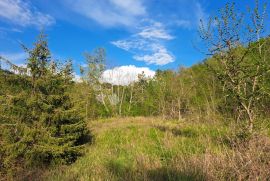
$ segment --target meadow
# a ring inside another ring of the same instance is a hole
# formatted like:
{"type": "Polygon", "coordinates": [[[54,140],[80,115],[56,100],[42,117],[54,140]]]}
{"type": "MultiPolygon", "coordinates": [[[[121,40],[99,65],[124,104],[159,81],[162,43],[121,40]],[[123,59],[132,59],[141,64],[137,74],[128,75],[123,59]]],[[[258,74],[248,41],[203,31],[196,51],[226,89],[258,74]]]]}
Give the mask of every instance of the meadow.
{"type": "Polygon", "coordinates": [[[91,144],[87,146],[84,156],[80,158],[73,164],[69,166],[62,166],[52,169],[43,176],[45,180],[128,180],[258,180],[262,180],[270,177],[269,169],[270,159],[270,127],[260,126],[260,136],[255,136],[250,140],[251,144],[247,147],[235,145],[240,137],[236,137],[236,128],[221,121],[214,121],[202,123],[195,120],[163,120],[160,118],[130,117],[128,118],[114,118],[91,121],[88,125],[94,136],[91,144]]]}

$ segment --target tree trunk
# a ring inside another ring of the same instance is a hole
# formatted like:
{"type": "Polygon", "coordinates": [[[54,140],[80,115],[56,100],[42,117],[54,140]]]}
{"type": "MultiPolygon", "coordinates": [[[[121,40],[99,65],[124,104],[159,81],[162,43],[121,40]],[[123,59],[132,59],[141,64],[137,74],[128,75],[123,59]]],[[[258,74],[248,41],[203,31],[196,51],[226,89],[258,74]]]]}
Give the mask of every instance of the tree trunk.
{"type": "Polygon", "coordinates": [[[100,84],[100,89],[102,101],[102,103],[104,106],[107,113],[109,113],[109,110],[107,106],[105,101],[103,92],[102,87],[100,84]]]}
{"type": "Polygon", "coordinates": [[[248,122],[248,128],[250,132],[253,132],[254,122],[254,116],[251,109],[250,110],[250,106],[246,106],[243,102],[242,105],[244,108],[248,116],[249,121],[248,122]]]}
{"type": "Polygon", "coordinates": [[[178,120],[180,121],[182,119],[181,110],[181,102],[179,97],[178,100],[178,120]]]}
{"type": "Polygon", "coordinates": [[[125,92],[125,88],[123,88],[122,93],[121,99],[119,107],[119,114],[121,117],[122,113],[122,106],[125,92]]]}
{"type": "Polygon", "coordinates": [[[250,111],[247,112],[249,119],[249,130],[252,134],[253,130],[254,122],[254,118],[252,112],[250,111]]]}
{"type": "Polygon", "coordinates": [[[133,97],[133,84],[131,87],[131,93],[129,103],[129,113],[130,115],[131,106],[133,99],[132,101],[133,97]]]}

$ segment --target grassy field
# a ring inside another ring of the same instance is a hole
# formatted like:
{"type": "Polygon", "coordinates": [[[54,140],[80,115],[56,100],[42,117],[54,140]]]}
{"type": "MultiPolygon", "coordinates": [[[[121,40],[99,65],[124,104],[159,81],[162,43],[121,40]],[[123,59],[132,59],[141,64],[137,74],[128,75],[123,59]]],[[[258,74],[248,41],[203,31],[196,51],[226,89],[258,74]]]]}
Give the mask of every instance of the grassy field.
{"type": "MultiPolygon", "coordinates": [[[[148,118],[138,117],[136,118],[116,118],[93,121],[89,123],[89,128],[92,132],[94,136],[93,142],[86,149],[84,156],[80,158],[73,164],[69,166],[64,166],[56,168],[44,174],[44,180],[131,180],[216,180],[253,179],[253,177],[249,177],[248,174],[253,174],[259,166],[261,176],[257,178],[264,178],[270,163],[261,163],[260,156],[269,157],[269,152],[263,152],[259,155],[253,153],[252,145],[257,149],[259,145],[250,144],[244,154],[238,149],[234,148],[230,138],[234,134],[231,127],[219,122],[213,123],[200,123],[184,121],[173,121],[163,120],[156,118],[148,118]],[[252,154],[257,157],[249,165],[249,156],[252,154]]],[[[264,137],[260,136],[264,146],[269,144],[269,137],[264,137]]]]}

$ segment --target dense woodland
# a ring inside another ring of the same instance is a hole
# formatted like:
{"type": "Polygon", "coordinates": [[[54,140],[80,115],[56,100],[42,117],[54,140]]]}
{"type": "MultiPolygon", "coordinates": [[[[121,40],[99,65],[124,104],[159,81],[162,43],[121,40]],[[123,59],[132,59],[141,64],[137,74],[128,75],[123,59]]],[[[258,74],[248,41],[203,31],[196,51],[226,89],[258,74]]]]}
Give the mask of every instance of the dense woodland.
{"type": "MultiPolygon", "coordinates": [[[[238,139],[234,144],[245,145],[255,136],[259,140],[261,127],[267,128],[269,132],[270,104],[270,39],[265,24],[269,22],[265,16],[267,9],[260,6],[257,1],[257,6],[249,14],[244,16],[234,8],[234,4],[229,4],[218,12],[216,17],[210,18],[208,22],[202,22],[199,31],[199,35],[205,44],[203,52],[207,55],[207,59],[190,67],[179,67],[177,71],[173,70],[157,70],[154,78],[148,78],[142,73],[139,77],[139,81],[126,85],[114,85],[102,82],[101,77],[106,68],[106,53],[104,49],[98,48],[91,53],[84,54],[87,67],[80,67],[82,77],[80,81],[74,81],[74,74],[72,61],[63,62],[55,61],[51,55],[46,35],[41,33],[31,48],[23,46],[28,55],[26,68],[11,64],[12,60],[1,57],[0,84],[0,175],[4,178],[14,178],[19,175],[23,175],[34,168],[52,168],[58,165],[68,165],[74,163],[79,157],[84,155],[85,146],[93,144],[94,137],[87,127],[89,122],[103,118],[137,117],[141,116],[158,118],[164,120],[171,120],[200,123],[211,122],[221,122],[227,125],[234,125],[234,132],[236,136],[229,139],[238,139]]],[[[268,154],[261,166],[270,170],[270,158],[268,154]]],[[[256,172],[261,180],[266,180],[265,175],[261,176],[259,172],[256,172]]],[[[270,146],[265,144],[269,152],[270,146]]],[[[259,170],[260,165],[256,165],[259,170]]]]}

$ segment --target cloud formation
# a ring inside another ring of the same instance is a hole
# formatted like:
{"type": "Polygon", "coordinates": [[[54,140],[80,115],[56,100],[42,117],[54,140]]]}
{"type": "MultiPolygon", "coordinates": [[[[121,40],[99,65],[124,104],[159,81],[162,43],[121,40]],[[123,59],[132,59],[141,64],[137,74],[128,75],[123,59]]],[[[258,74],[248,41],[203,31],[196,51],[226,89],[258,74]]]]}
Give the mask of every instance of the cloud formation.
{"type": "Polygon", "coordinates": [[[114,67],[116,68],[106,70],[102,75],[101,81],[115,85],[128,85],[139,80],[138,77],[138,75],[144,73],[147,78],[153,78],[155,75],[155,71],[153,71],[146,67],[137,67],[133,65],[127,65],[129,66],[114,67]]]}
{"type": "Polygon", "coordinates": [[[140,31],[133,35],[129,38],[124,40],[121,40],[110,42],[114,45],[119,48],[132,53],[135,60],[144,62],[147,64],[152,64],[161,66],[169,63],[174,62],[174,56],[167,49],[163,44],[164,41],[168,41],[174,39],[174,37],[168,32],[163,24],[159,22],[156,22],[152,20],[148,20],[148,25],[141,26],[138,30],[140,31]]]}
{"type": "Polygon", "coordinates": [[[143,30],[137,34],[143,38],[148,39],[157,39],[170,40],[174,39],[174,37],[168,33],[165,29],[164,25],[162,23],[158,22],[152,22],[150,25],[150,26],[143,27],[143,30]]]}
{"type": "Polygon", "coordinates": [[[125,40],[119,40],[111,42],[111,44],[115,45],[117,47],[126,51],[130,51],[132,52],[136,50],[149,50],[150,48],[147,41],[136,37],[133,37],[133,38],[125,40]]]}
{"type": "Polygon", "coordinates": [[[35,26],[39,28],[43,28],[43,27],[52,25],[55,21],[53,17],[47,14],[44,14],[37,10],[31,5],[29,1],[21,0],[1,0],[0,3],[0,19],[7,21],[7,22],[15,24],[23,27],[30,26],[35,26]]]}
{"type": "Polygon", "coordinates": [[[146,10],[144,5],[143,4],[143,0],[87,0],[67,0],[69,6],[70,6],[72,10],[79,14],[80,14],[85,17],[93,20],[104,26],[108,27],[112,27],[121,25],[128,26],[132,26],[136,24],[137,18],[146,14],[146,10]]]}
{"type": "Polygon", "coordinates": [[[133,56],[134,59],[139,61],[143,61],[147,63],[148,64],[153,64],[163,66],[161,65],[166,65],[166,64],[174,62],[174,57],[171,53],[170,54],[166,48],[160,45],[156,45],[152,54],[141,55],[137,55],[133,56]]]}

